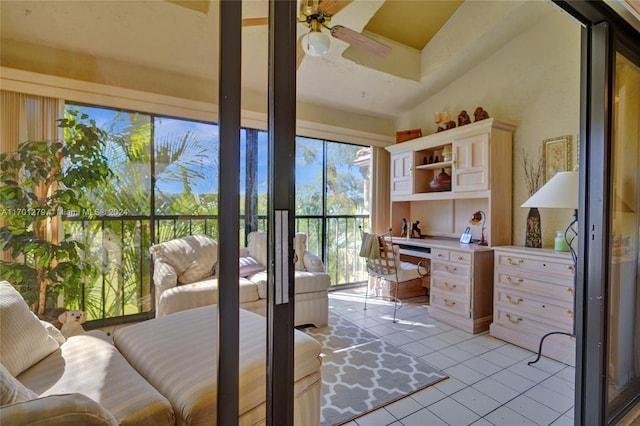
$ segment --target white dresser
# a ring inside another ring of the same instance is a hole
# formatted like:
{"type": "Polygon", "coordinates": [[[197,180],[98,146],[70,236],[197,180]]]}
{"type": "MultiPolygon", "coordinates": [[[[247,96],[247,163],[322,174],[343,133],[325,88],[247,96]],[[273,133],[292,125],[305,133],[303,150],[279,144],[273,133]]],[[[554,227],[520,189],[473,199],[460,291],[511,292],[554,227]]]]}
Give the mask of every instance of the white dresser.
{"type": "MultiPolygon", "coordinates": [[[[494,247],[494,297],[493,322],[490,327],[490,335],[531,350],[537,353],[541,337],[550,332],[560,331],[572,334],[574,321],[574,284],[575,268],[570,253],[558,253],[553,250],[512,246],[494,247]]],[[[570,365],[575,365],[575,339],[569,336],[556,334],[545,339],[542,354],[570,365]]]]}

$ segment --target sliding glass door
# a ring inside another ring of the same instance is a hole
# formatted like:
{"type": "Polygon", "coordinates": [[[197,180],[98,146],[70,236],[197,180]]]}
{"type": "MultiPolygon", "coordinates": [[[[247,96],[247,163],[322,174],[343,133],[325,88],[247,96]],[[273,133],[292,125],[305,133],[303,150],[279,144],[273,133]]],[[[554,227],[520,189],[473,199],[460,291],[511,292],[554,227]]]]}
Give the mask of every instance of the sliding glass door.
{"type": "Polygon", "coordinates": [[[580,156],[579,249],[576,289],[577,346],[575,424],[609,425],[619,423],[640,400],[640,284],[638,271],[640,263],[640,140],[640,38],[635,20],[624,20],[603,2],[558,2],[583,23],[582,48],[580,156]]]}
{"type": "Polygon", "coordinates": [[[638,271],[640,255],[639,243],[640,181],[640,67],[638,62],[618,50],[615,57],[615,66],[612,139],[612,168],[611,185],[609,189],[611,210],[609,239],[608,310],[606,391],[607,399],[607,418],[615,418],[640,392],[640,276],[638,271]]]}

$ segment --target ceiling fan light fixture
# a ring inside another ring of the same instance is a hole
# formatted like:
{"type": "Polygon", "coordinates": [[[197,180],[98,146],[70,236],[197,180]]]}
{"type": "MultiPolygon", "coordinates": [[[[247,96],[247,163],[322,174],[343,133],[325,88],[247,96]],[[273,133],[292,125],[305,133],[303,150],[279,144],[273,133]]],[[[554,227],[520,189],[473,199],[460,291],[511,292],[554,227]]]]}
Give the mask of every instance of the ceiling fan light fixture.
{"type": "Polygon", "coordinates": [[[305,53],[310,56],[321,56],[327,53],[329,49],[330,44],[330,40],[328,36],[323,33],[319,31],[311,31],[303,36],[302,41],[302,47],[305,53]]]}

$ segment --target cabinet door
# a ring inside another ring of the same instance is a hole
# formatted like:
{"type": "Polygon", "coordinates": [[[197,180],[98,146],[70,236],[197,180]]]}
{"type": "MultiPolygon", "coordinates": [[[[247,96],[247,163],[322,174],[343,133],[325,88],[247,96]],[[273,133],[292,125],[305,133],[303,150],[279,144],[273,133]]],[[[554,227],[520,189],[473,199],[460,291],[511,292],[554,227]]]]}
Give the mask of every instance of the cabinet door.
{"type": "Polygon", "coordinates": [[[391,155],[391,196],[398,195],[409,195],[413,193],[413,177],[412,175],[413,151],[397,153],[391,155]]]}
{"type": "Polygon", "coordinates": [[[454,162],[452,190],[457,192],[489,189],[489,134],[485,133],[453,141],[454,162]]]}

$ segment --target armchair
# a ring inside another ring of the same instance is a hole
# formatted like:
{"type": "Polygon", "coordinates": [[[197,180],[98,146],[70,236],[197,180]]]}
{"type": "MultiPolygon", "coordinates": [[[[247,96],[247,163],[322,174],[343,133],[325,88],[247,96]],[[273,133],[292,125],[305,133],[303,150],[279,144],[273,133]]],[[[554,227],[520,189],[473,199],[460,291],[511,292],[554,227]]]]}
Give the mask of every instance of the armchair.
{"type": "MultiPolygon", "coordinates": [[[[156,316],[160,317],[171,313],[217,303],[217,291],[219,283],[215,273],[215,268],[217,261],[217,243],[210,237],[203,235],[195,235],[155,245],[150,249],[154,259],[154,277],[156,309],[156,316]]],[[[295,291],[295,325],[313,324],[318,327],[328,324],[328,289],[330,285],[329,275],[325,272],[323,263],[318,257],[306,250],[306,234],[298,233],[294,241],[296,256],[294,285],[295,291]]],[[[240,249],[239,258],[239,287],[240,307],[266,316],[267,280],[267,248],[266,233],[252,232],[248,238],[248,246],[240,249]]]]}

